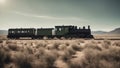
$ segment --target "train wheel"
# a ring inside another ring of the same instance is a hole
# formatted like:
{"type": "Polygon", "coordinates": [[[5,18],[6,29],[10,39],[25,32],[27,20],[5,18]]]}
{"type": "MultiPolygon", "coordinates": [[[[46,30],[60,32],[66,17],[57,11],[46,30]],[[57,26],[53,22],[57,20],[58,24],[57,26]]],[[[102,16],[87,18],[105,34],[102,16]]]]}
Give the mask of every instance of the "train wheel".
{"type": "Polygon", "coordinates": [[[56,40],[59,38],[55,37],[52,39],[56,40]]]}
{"type": "Polygon", "coordinates": [[[30,39],[35,39],[33,37],[30,39]]]}
{"type": "Polygon", "coordinates": [[[67,39],[64,37],[59,38],[62,40],[63,40],[67,39]]]}
{"type": "Polygon", "coordinates": [[[49,38],[45,36],[45,37],[42,38],[45,40],[47,40],[49,38]]]}

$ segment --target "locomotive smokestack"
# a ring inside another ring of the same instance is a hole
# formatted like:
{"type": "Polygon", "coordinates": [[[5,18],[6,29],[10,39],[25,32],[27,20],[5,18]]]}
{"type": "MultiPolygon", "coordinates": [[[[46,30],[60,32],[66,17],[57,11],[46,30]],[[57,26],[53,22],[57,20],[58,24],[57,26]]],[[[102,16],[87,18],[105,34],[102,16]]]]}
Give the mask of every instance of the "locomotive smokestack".
{"type": "Polygon", "coordinates": [[[85,26],[83,26],[83,29],[85,29],[85,26]]]}
{"type": "Polygon", "coordinates": [[[75,26],[75,29],[77,29],[77,26],[75,26]]]}
{"type": "Polygon", "coordinates": [[[90,25],[88,25],[88,29],[90,29],[90,25]]]}

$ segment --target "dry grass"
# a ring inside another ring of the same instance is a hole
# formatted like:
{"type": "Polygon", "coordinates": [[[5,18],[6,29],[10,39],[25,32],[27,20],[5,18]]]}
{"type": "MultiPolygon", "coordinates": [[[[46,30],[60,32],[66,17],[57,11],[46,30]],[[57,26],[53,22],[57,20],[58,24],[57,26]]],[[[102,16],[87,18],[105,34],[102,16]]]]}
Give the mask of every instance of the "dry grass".
{"type": "Polygon", "coordinates": [[[114,41],[108,40],[91,40],[78,39],[74,40],[0,40],[0,68],[119,68],[120,66],[120,41],[118,40],[114,41]]]}

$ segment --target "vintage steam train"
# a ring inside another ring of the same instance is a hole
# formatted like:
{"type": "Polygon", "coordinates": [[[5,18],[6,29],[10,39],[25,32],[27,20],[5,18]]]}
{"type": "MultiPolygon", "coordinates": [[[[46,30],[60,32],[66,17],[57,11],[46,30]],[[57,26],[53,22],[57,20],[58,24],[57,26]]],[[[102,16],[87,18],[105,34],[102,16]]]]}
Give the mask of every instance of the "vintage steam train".
{"type": "Polygon", "coordinates": [[[8,30],[8,35],[6,36],[10,39],[17,39],[24,38],[28,37],[32,39],[43,39],[44,37],[51,38],[56,38],[54,37],[59,38],[63,37],[66,38],[94,38],[92,34],[91,36],[91,30],[89,25],[87,29],[86,29],[84,25],[82,29],[79,27],[78,29],[77,26],[73,26],[71,25],[67,26],[61,25],[63,26],[55,26],[55,28],[36,28],[38,29],[32,28],[12,28],[8,30]]]}

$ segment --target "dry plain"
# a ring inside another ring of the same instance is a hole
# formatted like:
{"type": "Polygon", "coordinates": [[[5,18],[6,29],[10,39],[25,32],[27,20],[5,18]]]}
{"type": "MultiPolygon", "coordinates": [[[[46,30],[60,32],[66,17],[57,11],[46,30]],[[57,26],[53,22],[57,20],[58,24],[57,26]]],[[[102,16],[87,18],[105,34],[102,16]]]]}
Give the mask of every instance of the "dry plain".
{"type": "MultiPolygon", "coordinates": [[[[116,41],[114,37],[114,40],[109,40],[107,36],[107,39],[106,36],[95,36],[95,38],[104,38],[103,40],[87,39],[72,39],[68,40],[64,39],[62,40],[58,39],[46,40],[9,40],[4,36],[0,36],[0,68],[120,68],[120,40],[118,39],[116,41]]],[[[109,38],[113,38],[113,36],[109,36],[109,38]]],[[[115,37],[118,38],[120,37],[118,36],[115,37]]]]}

